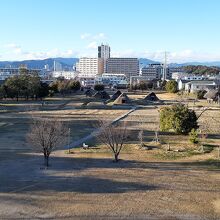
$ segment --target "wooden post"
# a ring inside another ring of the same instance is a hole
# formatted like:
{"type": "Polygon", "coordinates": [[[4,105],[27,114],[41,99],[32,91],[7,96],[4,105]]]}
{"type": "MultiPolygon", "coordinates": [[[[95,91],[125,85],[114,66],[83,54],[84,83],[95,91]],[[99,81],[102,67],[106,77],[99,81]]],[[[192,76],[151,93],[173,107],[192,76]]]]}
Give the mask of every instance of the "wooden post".
{"type": "Polygon", "coordinates": [[[220,144],[218,147],[218,159],[220,159],[220,144]]]}

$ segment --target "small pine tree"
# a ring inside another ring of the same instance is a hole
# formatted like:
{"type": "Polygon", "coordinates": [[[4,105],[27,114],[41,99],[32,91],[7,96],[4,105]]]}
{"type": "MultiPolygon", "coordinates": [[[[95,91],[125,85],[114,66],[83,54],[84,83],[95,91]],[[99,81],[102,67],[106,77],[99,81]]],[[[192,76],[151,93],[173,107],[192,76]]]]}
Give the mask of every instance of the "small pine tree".
{"type": "Polygon", "coordinates": [[[197,144],[199,142],[198,131],[197,130],[193,128],[189,134],[189,141],[193,144],[197,144]]]}

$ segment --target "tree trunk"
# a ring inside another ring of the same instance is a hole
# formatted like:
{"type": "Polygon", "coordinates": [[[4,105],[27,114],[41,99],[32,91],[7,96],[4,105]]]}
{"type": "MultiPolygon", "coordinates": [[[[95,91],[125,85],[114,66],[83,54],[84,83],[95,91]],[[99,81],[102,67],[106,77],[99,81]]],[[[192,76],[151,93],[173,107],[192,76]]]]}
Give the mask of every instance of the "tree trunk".
{"type": "Polygon", "coordinates": [[[49,156],[45,155],[44,158],[45,166],[48,167],[49,167],[49,156]]]}
{"type": "Polygon", "coordinates": [[[118,158],[119,154],[118,153],[114,154],[114,156],[115,160],[113,161],[117,162],[120,160],[118,158]]]}

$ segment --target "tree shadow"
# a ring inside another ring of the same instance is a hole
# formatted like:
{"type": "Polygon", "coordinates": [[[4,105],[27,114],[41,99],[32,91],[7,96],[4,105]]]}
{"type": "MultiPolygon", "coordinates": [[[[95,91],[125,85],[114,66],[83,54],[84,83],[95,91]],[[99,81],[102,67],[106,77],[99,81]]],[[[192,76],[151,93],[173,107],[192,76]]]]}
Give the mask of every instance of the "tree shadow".
{"type": "MultiPolygon", "coordinates": [[[[213,163],[203,162],[146,162],[131,160],[121,160],[117,163],[113,163],[112,158],[81,158],[70,156],[72,157],[58,157],[52,156],[50,160],[51,166],[47,169],[43,169],[43,156],[28,154],[22,155],[22,158],[16,158],[12,160],[4,161],[4,164],[0,164],[0,175],[1,181],[0,188],[0,192],[6,193],[29,192],[45,192],[49,191],[62,192],[97,193],[123,193],[131,191],[147,191],[161,189],[171,189],[171,183],[157,183],[152,184],[150,180],[148,181],[143,178],[143,183],[140,179],[141,176],[137,175],[137,181],[134,180],[135,172],[132,174],[133,178],[127,175],[126,170],[136,169],[140,169],[141,172],[145,170],[153,172],[147,173],[146,172],[147,178],[153,178],[159,175],[162,177],[170,176],[176,177],[177,171],[181,178],[180,183],[172,187],[176,190],[185,191],[190,191],[192,187],[189,190],[187,186],[183,184],[183,179],[188,177],[193,178],[189,171],[194,170],[203,170],[215,171],[220,170],[219,163],[217,168],[210,169],[210,163],[213,165],[213,163]],[[95,169],[105,172],[110,168],[111,177],[112,179],[104,177],[105,178],[95,177],[86,172],[86,175],[82,175],[81,171],[85,171],[87,170],[92,173],[95,169]],[[121,174],[126,176],[126,181],[119,176],[118,171],[122,170],[124,168],[125,173],[121,174]]],[[[195,186],[193,191],[217,191],[214,189],[209,189],[202,187],[195,186]]]]}

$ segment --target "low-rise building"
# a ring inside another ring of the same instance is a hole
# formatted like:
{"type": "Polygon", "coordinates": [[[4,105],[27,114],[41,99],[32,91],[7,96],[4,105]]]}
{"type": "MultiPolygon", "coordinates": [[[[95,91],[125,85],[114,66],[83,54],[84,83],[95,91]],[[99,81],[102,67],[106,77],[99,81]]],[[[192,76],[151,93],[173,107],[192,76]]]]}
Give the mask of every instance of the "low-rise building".
{"type": "MultiPolygon", "coordinates": [[[[23,68],[0,68],[0,79],[1,81],[5,81],[7,78],[12,77],[16,75],[19,75],[20,74],[20,70],[23,68]]],[[[29,69],[25,68],[23,69],[27,69],[28,73],[31,74],[38,74],[40,77],[41,70],[39,69],[29,69]]]]}
{"type": "Polygon", "coordinates": [[[209,80],[198,80],[196,81],[191,81],[185,84],[185,91],[187,91],[193,93],[197,92],[201,90],[206,90],[206,91],[218,89],[220,85],[220,82],[219,81],[209,80]]]}
{"type": "Polygon", "coordinates": [[[151,80],[155,79],[159,79],[157,80],[161,79],[163,72],[163,68],[161,64],[151,64],[147,66],[142,68],[141,71],[141,76],[145,77],[151,80]]]}
{"type": "Polygon", "coordinates": [[[62,77],[66,79],[75,79],[78,73],[75,71],[54,71],[53,73],[52,71],[52,76],[53,78],[57,78],[62,77]]]}
{"type": "Polygon", "coordinates": [[[97,76],[96,79],[95,78],[97,84],[102,84],[106,86],[110,86],[112,87],[120,85],[126,85],[126,87],[128,83],[127,78],[125,74],[117,74],[105,73],[100,76],[97,76]]]}

